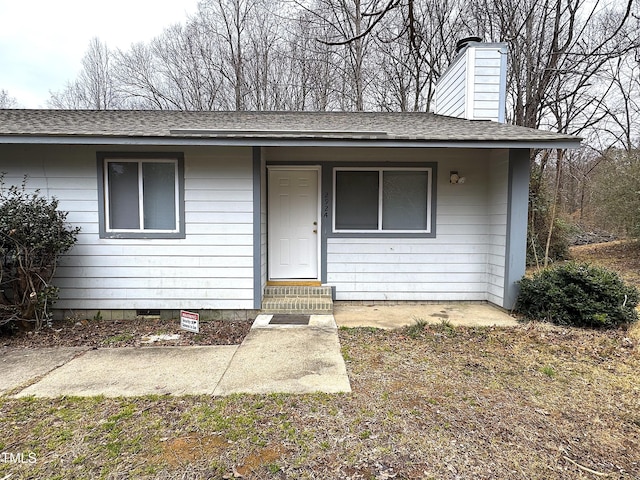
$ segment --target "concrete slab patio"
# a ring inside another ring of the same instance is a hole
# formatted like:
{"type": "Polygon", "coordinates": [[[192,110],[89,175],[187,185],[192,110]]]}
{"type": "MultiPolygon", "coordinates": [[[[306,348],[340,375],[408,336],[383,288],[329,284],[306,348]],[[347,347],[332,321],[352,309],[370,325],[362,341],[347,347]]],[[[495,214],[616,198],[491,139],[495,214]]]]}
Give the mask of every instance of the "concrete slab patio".
{"type": "Polygon", "coordinates": [[[338,302],[334,306],[334,316],[338,327],[374,327],[384,329],[393,329],[414,324],[416,320],[420,319],[430,323],[439,323],[445,319],[455,326],[490,326],[511,327],[519,325],[517,320],[506,312],[492,305],[483,303],[456,303],[380,305],[358,305],[342,304],[338,302]]]}

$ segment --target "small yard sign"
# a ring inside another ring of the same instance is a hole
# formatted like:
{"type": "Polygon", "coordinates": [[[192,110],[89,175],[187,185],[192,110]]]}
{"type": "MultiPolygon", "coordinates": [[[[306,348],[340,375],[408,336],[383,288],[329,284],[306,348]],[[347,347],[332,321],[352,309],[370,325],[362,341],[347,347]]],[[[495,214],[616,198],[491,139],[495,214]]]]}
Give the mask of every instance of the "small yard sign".
{"type": "Polygon", "coordinates": [[[181,329],[189,331],[195,333],[199,333],[199,314],[186,311],[181,311],[180,313],[181,325],[181,329]]]}

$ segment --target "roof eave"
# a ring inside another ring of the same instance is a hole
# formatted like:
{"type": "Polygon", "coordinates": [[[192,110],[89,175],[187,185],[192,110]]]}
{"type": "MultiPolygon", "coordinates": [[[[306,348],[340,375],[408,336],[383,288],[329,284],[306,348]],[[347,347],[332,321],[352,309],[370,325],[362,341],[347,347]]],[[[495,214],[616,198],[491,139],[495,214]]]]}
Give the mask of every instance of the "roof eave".
{"type": "Polygon", "coordinates": [[[0,135],[0,144],[88,145],[115,145],[122,146],[131,145],[154,146],[238,146],[311,147],[315,146],[338,147],[377,147],[396,148],[400,147],[421,148],[514,148],[537,149],[575,149],[581,147],[581,138],[542,139],[538,140],[526,139],[485,140],[481,139],[464,140],[446,139],[429,140],[411,139],[383,139],[379,138],[367,139],[337,138],[279,138],[257,137],[174,137],[120,136],[20,135],[0,135]]]}

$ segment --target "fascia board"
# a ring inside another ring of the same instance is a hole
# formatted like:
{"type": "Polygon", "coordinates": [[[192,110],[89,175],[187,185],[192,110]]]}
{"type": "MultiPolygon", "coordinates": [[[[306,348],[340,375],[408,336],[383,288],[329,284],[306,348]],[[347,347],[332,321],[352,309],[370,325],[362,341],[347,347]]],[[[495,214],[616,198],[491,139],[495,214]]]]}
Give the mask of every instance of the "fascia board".
{"type": "Polygon", "coordinates": [[[581,139],[572,140],[568,139],[554,140],[438,140],[370,140],[330,139],[285,139],[251,138],[234,139],[226,138],[197,138],[135,137],[116,137],[46,136],[42,137],[34,136],[0,136],[0,144],[59,145],[78,145],[125,146],[130,145],[153,146],[236,146],[253,147],[257,146],[298,147],[373,147],[396,148],[408,147],[413,148],[501,148],[574,149],[581,147],[581,139]]]}

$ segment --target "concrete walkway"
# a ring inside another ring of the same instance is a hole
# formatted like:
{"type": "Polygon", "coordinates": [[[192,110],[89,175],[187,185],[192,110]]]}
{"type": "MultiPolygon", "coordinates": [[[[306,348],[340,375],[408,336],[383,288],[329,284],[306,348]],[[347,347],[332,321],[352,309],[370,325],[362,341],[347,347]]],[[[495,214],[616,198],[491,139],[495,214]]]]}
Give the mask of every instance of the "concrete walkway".
{"type": "Polygon", "coordinates": [[[323,392],[328,393],[351,392],[350,385],[340,347],[335,320],[332,315],[311,315],[309,326],[289,325],[268,325],[272,315],[259,315],[255,321],[253,327],[239,347],[227,371],[219,383],[214,394],[221,395],[236,393],[300,393],[323,392]]]}
{"type": "Polygon", "coordinates": [[[88,349],[83,347],[68,347],[66,348],[40,348],[34,349],[12,348],[0,348],[0,368],[2,372],[0,376],[0,395],[5,395],[21,386],[30,384],[45,376],[52,371],[69,362],[77,356],[82,354],[88,349]]]}
{"type": "Polygon", "coordinates": [[[410,325],[418,319],[437,323],[447,319],[452,325],[516,326],[516,320],[503,311],[486,304],[451,303],[430,305],[366,306],[335,305],[334,315],[312,315],[308,325],[270,325],[271,315],[259,315],[241,345],[221,346],[113,348],[97,349],[80,348],[0,349],[0,394],[18,397],[96,396],[185,395],[190,394],[225,395],[236,393],[264,394],[273,393],[351,392],[351,387],[341,353],[337,327],[366,326],[389,329],[410,325]]]}
{"type": "Polygon", "coordinates": [[[16,397],[98,396],[112,397],[157,394],[185,395],[190,394],[225,395],[236,393],[272,393],[351,392],[350,385],[340,348],[335,320],[332,315],[312,316],[308,326],[268,325],[272,315],[259,315],[241,345],[227,346],[163,347],[123,348],[89,350],[80,348],[36,349],[0,349],[3,370],[13,374],[0,377],[0,394],[11,394],[16,397]]]}

